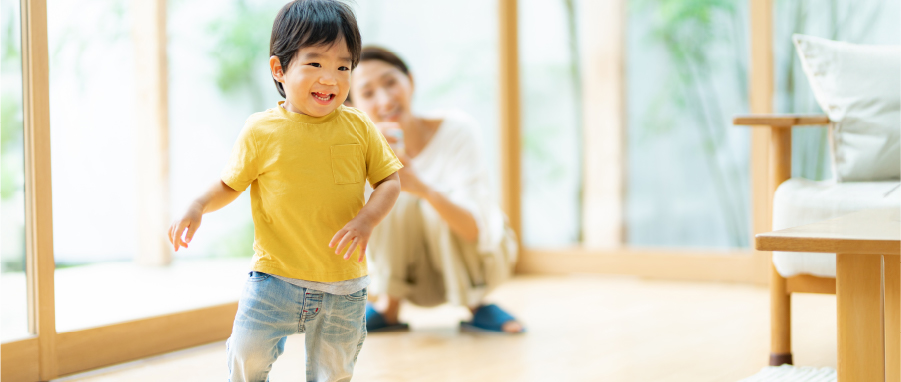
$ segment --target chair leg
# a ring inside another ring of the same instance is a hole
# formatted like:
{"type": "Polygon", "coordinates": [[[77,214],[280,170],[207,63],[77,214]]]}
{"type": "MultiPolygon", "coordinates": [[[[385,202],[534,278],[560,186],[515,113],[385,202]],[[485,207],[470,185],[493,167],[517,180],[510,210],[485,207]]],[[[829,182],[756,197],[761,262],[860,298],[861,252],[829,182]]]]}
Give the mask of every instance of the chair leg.
{"type": "Polygon", "coordinates": [[[777,271],[774,265],[771,266],[770,288],[771,310],[771,352],[769,362],[770,366],[776,366],[793,363],[791,349],[791,297],[787,290],[786,279],[781,276],[777,271]]]}

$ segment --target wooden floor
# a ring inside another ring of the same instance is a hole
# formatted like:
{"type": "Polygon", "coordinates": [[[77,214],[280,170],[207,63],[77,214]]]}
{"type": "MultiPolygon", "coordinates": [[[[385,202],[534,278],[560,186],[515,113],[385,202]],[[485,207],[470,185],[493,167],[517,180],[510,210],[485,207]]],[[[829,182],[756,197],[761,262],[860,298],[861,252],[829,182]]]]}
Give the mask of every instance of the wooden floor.
{"type": "MultiPolygon", "coordinates": [[[[764,287],[730,284],[651,281],[620,277],[580,275],[521,277],[506,284],[490,297],[522,318],[530,332],[519,336],[488,334],[458,333],[456,322],[467,315],[465,310],[446,306],[428,310],[406,307],[401,315],[413,325],[413,333],[375,333],[367,337],[356,369],[355,380],[366,381],[680,381],[735,381],[754,374],[766,365],[768,354],[768,292],[764,287]]],[[[227,379],[224,341],[64,378],[58,381],[223,381],[227,379]]],[[[798,365],[836,367],[836,316],[834,296],[801,294],[793,297],[793,308],[795,361],[798,365]]],[[[304,352],[302,334],[289,337],[285,354],[273,365],[272,381],[303,380],[304,352]]]]}

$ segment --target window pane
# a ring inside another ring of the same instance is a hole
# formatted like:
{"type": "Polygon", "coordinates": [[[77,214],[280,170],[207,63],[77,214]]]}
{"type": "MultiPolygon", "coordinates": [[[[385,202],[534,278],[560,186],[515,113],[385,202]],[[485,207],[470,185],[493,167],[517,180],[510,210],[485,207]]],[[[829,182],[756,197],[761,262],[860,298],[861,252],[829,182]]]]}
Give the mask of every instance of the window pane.
{"type": "Polygon", "coordinates": [[[0,210],[2,214],[0,221],[0,258],[2,266],[0,273],[0,300],[3,304],[0,315],[0,342],[6,342],[28,336],[28,308],[26,282],[25,226],[23,109],[20,4],[18,0],[1,0],[0,7],[2,52],[0,93],[0,157],[0,210]]]}
{"type": "MultiPolygon", "coordinates": [[[[50,51],[50,91],[53,180],[56,307],[58,331],[71,331],[236,301],[247,266],[247,258],[232,259],[209,256],[209,251],[188,251],[168,265],[149,266],[136,263],[139,235],[164,236],[165,225],[152,232],[138,232],[138,178],[152,175],[138,173],[139,162],[152,160],[138,155],[139,129],[147,127],[136,121],[137,101],[136,78],[150,73],[137,73],[135,29],[139,15],[132,13],[133,2],[125,0],[90,0],[77,2],[48,0],[48,36],[50,51]]],[[[205,47],[188,46],[191,56],[184,57],[184,46],[169,47],[169,103],[170,107],[169,146],[171,189],[197,196],[191,182],[180,182],[181,168],[188,168],[187,176],[197,176],[206,186],[218,177],[218,168],[210,176],[204,164],[205,156],[224,156],[214,144],[229,148],[246,115],[239,112],[229,114],[230,106],[208,96],[218,91],[210,71],[192,71],[184,67],[208,68],[212,53],[205,47]],[[180,126],[200,126],[183,134],[180,126]],[[211,118],[212,122],[194,123],[201,117],[211,118]],[[177,82],[189,78],[186,87],[177,82]]],[[[199,7],[199,1],[181,1],[168,4],[169,41],[212,41],[216,33],[208,28],[208,23],[186,22],[219,7],[199,7]]],[[[217,221],[229,221],[227,212],[219,213],[227,218],[205,220],[200,236],[211,248],[232,232],[216,233],[217,221]]],[[[182,213],[183,200],[172,196],[172,209],[182,213]]]]}
{"type": "Polygon", "coordinates": [[[527,0],[520,3],[519,35],[522,126],[523,143],[522,152],[522,183],[523,243],[530,246],[558,246],[578,243],[580,235],[581,183],[581,101],[576,29],[576,1],[555,1],[527,0]]]}
{"type": "Polygon", "coordinates": [[[693,1],[629,0],[628,5],[627,58],[628,167],[626,220],[629,244],[676,247],[748,247],[750,238],[749,129],[732,127],[731,116],[747,111],[748,21],[747,2],[725,1],[693,1]]]}
{"type": "MultiPolygon", "coordinates": [[[[876,0],[866,1],[834,0],[827,2],[812,0],[780,0],[775,2],[774,67],[776,77],[775,110],[782,113],[824,114],[814,98],[791,38],[792,34],[798,33],[858,44],[897,45],[901,42],[901,28],[897,22],[901,4],[899,0],[883,1],[876,0]]],[[[814,180],[832,179],[831,157],[828,148],[828,130],[824,128],[795,129],[792,133],[792,175],[814,180]]]]}
{"type": "MultiPolygon", "coordinates": [[[[269,38],[274,18],[285,2],[278,0],[256,1],[222,1],[214,8],[203,0],[169,1],[169,72],[171,216],[174,220],[183,214],[186,206],[217,181],[239,132],[250,115],[273,107],[282,99],[274,89],[268,66],[269,38]]],[[[192,263],[202,262],[237,264],[237,270],[248,270],[253,252],[253,224],[251,216],[249,192],[244,192],[238,199],[222,209],[204,217],[202,226],[192,241],[189,249],[182,249],[175,253],[176,262],[192,263]]]]}
{"type": "Polygon", "coordinates": [[[408,0],[385,0],[381,1],[359,1],[355,8],[364,45],[376,45],[394,51],[406,62],[416,81],[413,104],[414,113],[419,114],[453,110],[462,111],[475,119],[481,125],[483,158],[493,179],[497,179],[498,169],[498,105],[497,5],[495,1],[468,0],[447,2],[408,0]],[[462,27],[459,20],[466,20],[466,24],[478,27],[462,27]]]}

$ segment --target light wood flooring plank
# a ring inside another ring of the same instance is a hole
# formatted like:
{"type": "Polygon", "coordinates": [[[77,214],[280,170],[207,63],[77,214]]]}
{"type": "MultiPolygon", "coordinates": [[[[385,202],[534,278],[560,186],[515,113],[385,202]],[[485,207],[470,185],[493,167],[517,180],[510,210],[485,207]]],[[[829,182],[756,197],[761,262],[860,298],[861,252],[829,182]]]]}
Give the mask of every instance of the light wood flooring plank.
{"type": "MultiPolygon", "coordinates": [[[[736,284],[648,281],[625,277],[579,275],[519,277],[500,288],[490,298],[521,318],[530,332],[520,336],[460,333],[456,331],[456,322],[467,317],[464,309],[444,306],[433,309],[404,308],[401,315],[415,328],[413,333],[379,333],[368,336],[361,354],[354,379],[364,381],[543,381],[547,380],[673,382],[733,381],[755,374],[768,363],[768,291],[761,287],[736,284]]],[[[87,382],[180,380],[203,381],[221,381],[227,378],[224,342],[213,344],[62,379],[87,382]]],[[[793,296],[794,350],[796,364],[808,366],[836,366],[836,323],[835,296],[799,294],[793,296]]],[[[303,335],[289,336],[285,354],[275,363],[271,376],[273,381],[295,380],[303,375],[304,365],[303,335]]]]}

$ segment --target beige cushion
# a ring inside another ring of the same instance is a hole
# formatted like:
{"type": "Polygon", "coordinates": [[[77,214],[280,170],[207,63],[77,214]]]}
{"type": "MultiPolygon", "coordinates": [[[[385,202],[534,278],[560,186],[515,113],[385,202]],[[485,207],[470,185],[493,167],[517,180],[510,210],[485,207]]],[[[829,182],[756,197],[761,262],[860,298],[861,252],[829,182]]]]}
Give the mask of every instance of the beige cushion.
{"type": "MultiPolygon", "coordinates": [[[[813,181],[801,178],[793,178],[783,183],[777,190],[774,197],[773,212],[773,229],[778,230],[816,222],[841,216],[853,212],[867,209],[891,207],[901,208],[901,193],[898,181],[837,183],[833,181],[813,181]]],[[[809,274],[826,277],[836,277],[835,254],[774,252],[773,261],[779,273],[785,278],[801,274],[809,274]]]]}
{"type": "Polygon", "coordinates": [[[819,105],[833,123],[830,139],[834,178],[841,182],[893,180],[901,178],[901,87],[901,46],[858,45],[796,34],[793,38],[804,71],[819,105]]]}

